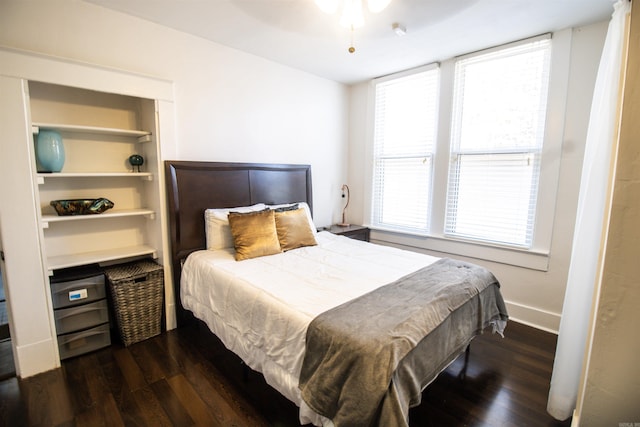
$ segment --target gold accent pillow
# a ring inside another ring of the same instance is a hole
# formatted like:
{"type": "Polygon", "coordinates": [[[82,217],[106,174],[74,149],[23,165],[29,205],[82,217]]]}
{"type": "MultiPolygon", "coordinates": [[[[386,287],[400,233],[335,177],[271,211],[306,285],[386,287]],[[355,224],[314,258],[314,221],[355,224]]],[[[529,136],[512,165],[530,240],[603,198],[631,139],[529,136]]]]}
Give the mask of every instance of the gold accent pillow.
{"type": "Polygon", "coordinates": [[[275,211],[275,221],[278,239],[282,250],[285,251],[305,246],[313,246],[317,244],[313,231],[310,227],[307,215],[304,209],[296,209],[280,212],[275,211]]]}
{"type": "Polygon", "coordinates": [[[274,211],[267,209],[263,211],[247,213],[239,213],[229,212],[228,218],[236,252],[235,257],[237,261],[263,256],[270,255],[282,252],[278,238],[275,224],[274,211]]]}

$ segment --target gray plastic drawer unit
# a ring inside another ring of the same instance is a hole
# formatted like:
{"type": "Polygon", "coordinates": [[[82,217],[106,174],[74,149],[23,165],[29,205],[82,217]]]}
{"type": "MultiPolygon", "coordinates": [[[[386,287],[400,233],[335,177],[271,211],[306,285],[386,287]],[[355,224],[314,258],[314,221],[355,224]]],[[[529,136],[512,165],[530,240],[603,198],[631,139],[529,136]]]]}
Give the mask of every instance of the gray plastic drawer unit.
{"type": "Polygon", "coordinates": [[[83,354],[107,346],[111,344],[110,327],[110,307],[107,298],[104,272],[98,265],[88,265],[55,271],[50,280],[52,302],[60,359],[65,359],[83,354]]]}

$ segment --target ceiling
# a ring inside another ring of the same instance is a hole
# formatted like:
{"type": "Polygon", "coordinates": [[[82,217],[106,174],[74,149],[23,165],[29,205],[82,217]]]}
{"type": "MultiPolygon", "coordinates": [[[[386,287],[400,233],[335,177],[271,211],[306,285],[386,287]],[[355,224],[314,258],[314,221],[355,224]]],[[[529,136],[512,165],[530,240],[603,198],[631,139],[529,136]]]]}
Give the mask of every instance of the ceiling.
{"type": "Polygon", "coordinates": [[[312,0],[84,0],[89,2],[132,15],[329,79],[349,84],[453,57],[462,54],[555,30],[578,26],[609,19],[613,11],[613,0],[393,0],[385,10],[375,15],[368,12],[365,0],[365,25],[353,33],[354,54],[348,52],[352,36],[351,32],[338,24],[340,14],[329,15],[322,12],[312,0]],[[400,37],[391,29],[394,22],[406,27],[406,35],[400,37]]]}

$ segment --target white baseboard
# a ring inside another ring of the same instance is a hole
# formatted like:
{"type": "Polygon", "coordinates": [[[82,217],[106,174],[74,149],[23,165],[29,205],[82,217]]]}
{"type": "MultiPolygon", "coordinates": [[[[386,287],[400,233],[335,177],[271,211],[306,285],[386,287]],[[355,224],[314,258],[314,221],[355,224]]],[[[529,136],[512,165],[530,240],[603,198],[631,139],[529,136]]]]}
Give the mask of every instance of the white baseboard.
{"type": "Polygon", "coordinates": [[[173,303],[168,303],[166,306],[166,331],[171,330],[176,328],[177,326],[176,314],[175,309],[175,304],[173,303]]]}
{"type": "Polygon", "coordinates": [[[577,414],[577,410],[574,410],[571,424],[571,427],[579,427],[580,423],[579,418],[579,414],[577,414]]]}
{"type": "Polygon", "coordinates": [[[25,345],[20,345],[16,346],[15,351],[16,358],[15,359],[16,373],[18,377],[25,378],[60,367],[60,363],[57,350],[57,342],[55,338],[25,345]]]}
{"type": "Polygon", "coordinates": [[[509,301],[505,301],[510,320],[540,329],[557,335],[558,333],[560,322],[560,314],[554,313],[544,310],[509,301]]]}

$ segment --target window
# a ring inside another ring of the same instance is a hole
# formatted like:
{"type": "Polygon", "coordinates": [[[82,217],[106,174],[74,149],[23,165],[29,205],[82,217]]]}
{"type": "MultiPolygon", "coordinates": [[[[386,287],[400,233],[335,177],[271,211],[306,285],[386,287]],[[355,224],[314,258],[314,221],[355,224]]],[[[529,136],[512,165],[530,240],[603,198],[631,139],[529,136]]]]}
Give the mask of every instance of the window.
{"type": "Polygon", "coordinates": [[[378,81],[375,88],[374,170],[373,177],[373,210],[372,224],[381,228],[408,230],[420,233],[429,232],[429,222],[437,117],[438,67],[427,67],[398,78],[378,81]]]}
{"type": "Polygon", "coordinates": [[[533,238],[541,154],[544,136],[550,61],[550,39],[543,40],[460,59],[455,64],[454,99],[451,138],[451,158],[446,213],[445,234],[454,236],[530,248],[533,238]]]}
{"type": "MultiPolygon", "coordinates": [[[[426,68],[378,79],[373,82],[374,98],[371,207],[369,225],[374,229],[400,232],[406,235],[428,236],[455,244],[474,243],[539,252],[550,242],[549,214],[539,204],[540,172],[548,147],[543,150],[547,115],[562,108],[562,99],[554,100],[553,106],[547,106],[551,57],[551,36],[542,36],[535,39],[460,57],[426,68]],[[546,230],[536,244],[536,225],[541,219],[546,230]]],[[[555,193],[553,189],[545,195],[552,207],[555,193]]],[[[453,247],[439,245],[434,250],[449,251],[453,247]]],[[[477,256],[465,249],[463,255],[477,256]]]]}

